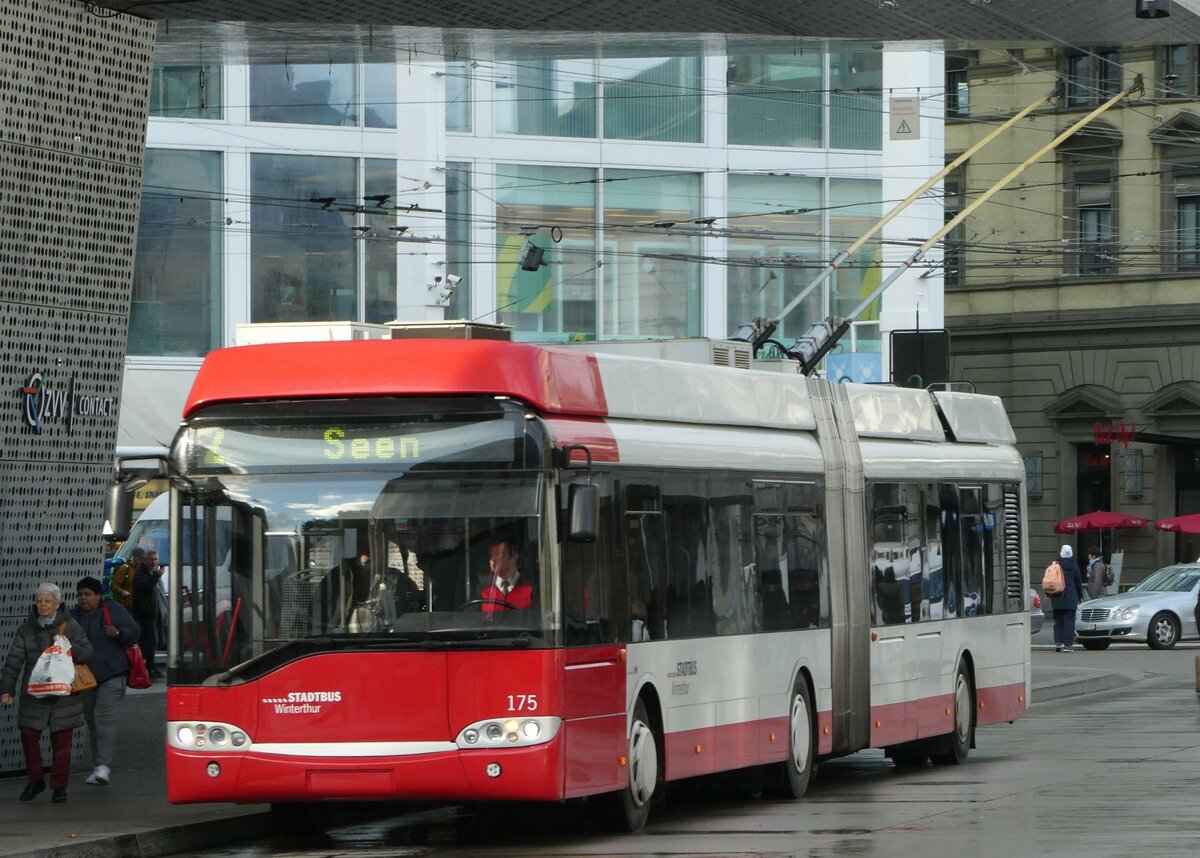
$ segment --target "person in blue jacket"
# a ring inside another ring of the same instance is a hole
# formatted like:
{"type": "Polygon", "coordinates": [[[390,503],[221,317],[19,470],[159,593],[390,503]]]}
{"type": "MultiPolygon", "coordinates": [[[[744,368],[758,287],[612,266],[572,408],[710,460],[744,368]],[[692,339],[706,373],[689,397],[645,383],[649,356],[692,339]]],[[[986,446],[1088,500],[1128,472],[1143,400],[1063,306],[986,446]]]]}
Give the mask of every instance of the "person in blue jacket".
{"type": "Polygon", "coordinates": [[[1054,621],[1054,635],[1057,652],[1072,652],[1075,635],[1075,624],[1076,610],[1080,602],[1084,600],[1084,586],[1081,571],[1073,558],[1072,546],[1064,544],[1061,548],[1058,562],[1063,570],[1065,587],[1063,593],[1051,596],[1054,621]]]}
{"type": "Polygon", "coordinates": [[[117,601],[102,601],[103,584],[98,578],[88,576],[77,583],[77,604],[72,613],[92,644],[93,653],[89,663],[98,686],[81,694],[84,716],[88,728],[94,768],[86,783],[92,785],[107,785],[110,780],[118,723],[117,711],[126,691],[126,680],[130,665],[124,645],[138,642],[142,631],[128,610],[117,601]]]}

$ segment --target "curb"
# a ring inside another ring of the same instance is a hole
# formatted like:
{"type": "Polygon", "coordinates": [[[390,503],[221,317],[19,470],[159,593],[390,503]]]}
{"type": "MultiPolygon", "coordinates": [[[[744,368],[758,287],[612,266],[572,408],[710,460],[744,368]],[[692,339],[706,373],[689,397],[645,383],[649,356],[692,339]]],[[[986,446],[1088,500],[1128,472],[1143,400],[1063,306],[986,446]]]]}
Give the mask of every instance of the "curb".
{"type": "MultiPolygon", "coordinates": [[[[277,832],[277,823],[269,811],[239,815],[215,820],[207,820],[133,833],[92,838],[20,852],[26,858],[151,858],[188,853],[197,850],[220,847],[269,836],[277,832]]],[[[19,853],[0,853],[14,855],[19,853]]]]}

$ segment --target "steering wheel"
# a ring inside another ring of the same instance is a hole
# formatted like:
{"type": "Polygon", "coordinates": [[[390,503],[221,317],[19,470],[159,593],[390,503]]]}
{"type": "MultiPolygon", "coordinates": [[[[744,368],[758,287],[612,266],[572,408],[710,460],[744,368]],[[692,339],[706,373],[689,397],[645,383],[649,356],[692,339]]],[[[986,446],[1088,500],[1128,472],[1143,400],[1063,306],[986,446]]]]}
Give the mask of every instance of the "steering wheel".
{"type": "Polygon", "coordinates": [[[488,605],[500,606],[507,610],[516,609],[516,606],[505,600],[486,597],[469,600],[458,607],[456,611],[462,611],[470,607],[488,605]]]}

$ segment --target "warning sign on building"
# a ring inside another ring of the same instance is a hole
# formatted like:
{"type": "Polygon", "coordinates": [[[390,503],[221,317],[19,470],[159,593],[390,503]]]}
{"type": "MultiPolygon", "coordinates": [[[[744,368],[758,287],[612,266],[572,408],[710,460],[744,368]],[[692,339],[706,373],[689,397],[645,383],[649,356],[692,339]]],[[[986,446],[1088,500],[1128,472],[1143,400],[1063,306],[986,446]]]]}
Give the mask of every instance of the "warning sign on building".
{"type": "Polygon", "coordinates": [[[890,98],[889,103],[889,118],[890,140],[920,140],[920,99],[913,97],[904,98],[890,98]]]}

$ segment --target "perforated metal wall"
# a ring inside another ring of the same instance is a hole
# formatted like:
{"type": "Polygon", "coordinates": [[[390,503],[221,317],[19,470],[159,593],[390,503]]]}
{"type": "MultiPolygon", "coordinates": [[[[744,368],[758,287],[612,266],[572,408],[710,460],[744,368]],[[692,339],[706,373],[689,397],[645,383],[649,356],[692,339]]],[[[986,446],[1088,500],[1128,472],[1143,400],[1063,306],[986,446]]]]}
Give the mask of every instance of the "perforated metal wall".
{"type": "MultiPolygon", "coordinates": [[[[77,580],[100,569],[103,554],[100,537],[102,489],[111,477],[135,245],[154,32],[152,23],[128,17],[97,18],[80,4],[63,0],[6,0],[0,6],[0,653],[6,655],[17,625],[29,612],[36,582],[49,579],[73,595],[77,580]]],[[[23,768],[13,709],[0,711],[0,773],[23,768]]]]}

